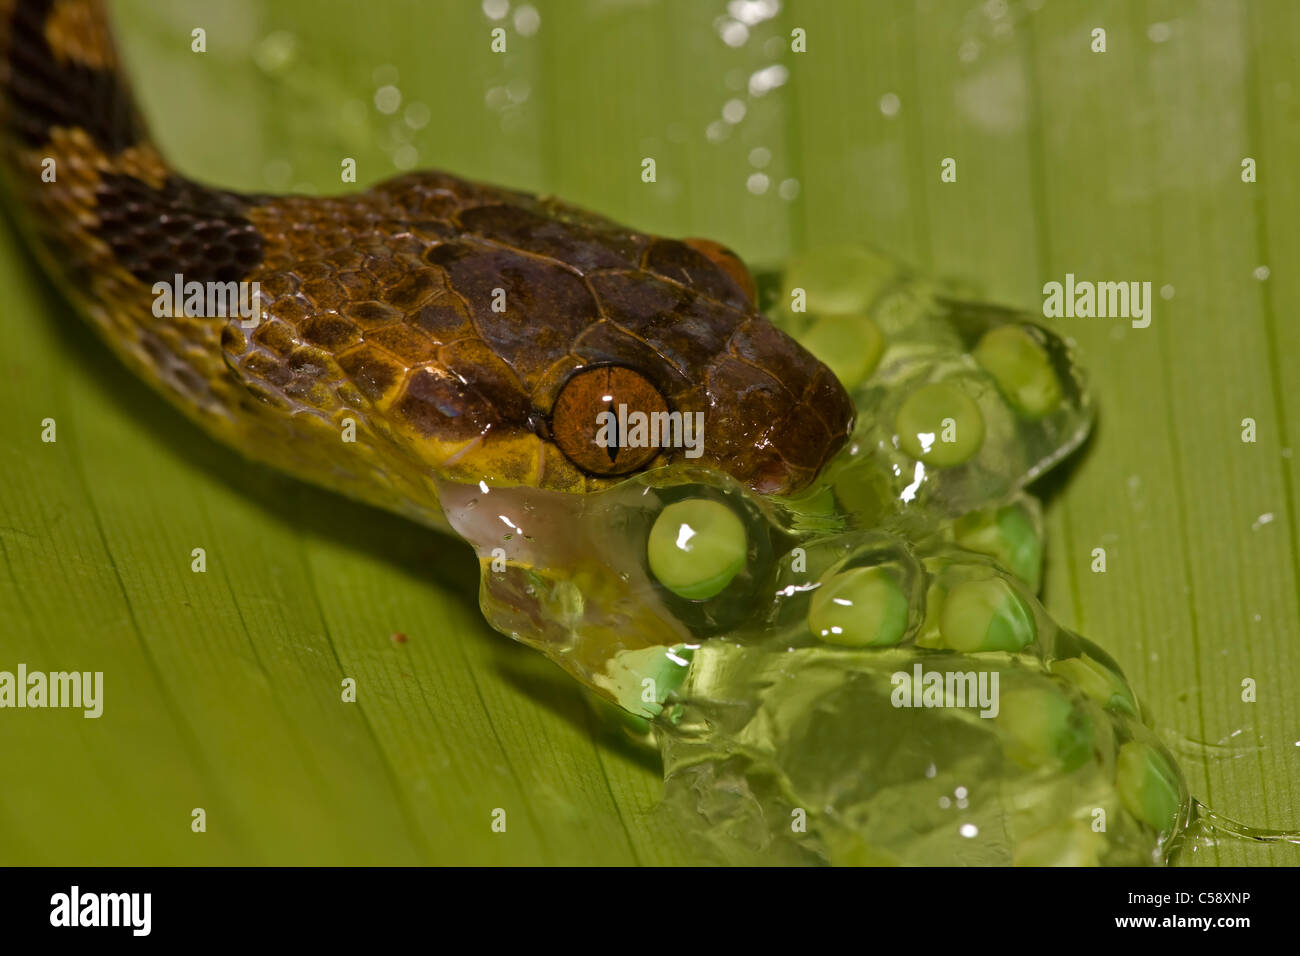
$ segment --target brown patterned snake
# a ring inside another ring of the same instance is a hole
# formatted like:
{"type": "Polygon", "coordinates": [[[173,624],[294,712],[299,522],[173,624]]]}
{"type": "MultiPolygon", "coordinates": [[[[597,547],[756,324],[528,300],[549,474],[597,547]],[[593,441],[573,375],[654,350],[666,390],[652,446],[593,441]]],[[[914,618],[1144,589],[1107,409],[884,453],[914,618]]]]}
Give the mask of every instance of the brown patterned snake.
{"type": "MultiPolygon", "coordinates": [[[[1093,410],[1067,343],[1016,312],[937,298],[893,317],[891,355],[858,396],[862,419],[840,466],[824,469],[854,429],[854,404],[832,372],[757,312],[753,280],[735,255],[713,242],[652,237],[562,203],[430,172],[399,176],[348,197],[252,196],[204,186],[175,173],[152,144],[133,105],[99,0],[0,0],[0,168],[13,212],[54,281],[130,368],[222,442],[294,475],[439,528],[454,524],[484,562],[482,608],[492,626],[542,650],[590,687],[647,721],[683,686],[674,734],[663,738],[672,796],[698,821],[718,819],[722,837],[747,832],[746,812],[776,839],[790,839],[791,806],[819,808],[820,850],[793,839],[791,860],[1159,862],[1191,817],[1191,795],[1113,659],[1053,621],[1034,596],[1042,573],[1041,521],[1023,486],[1083,442],[1093,410]],[[696,532],[670,509],[699,506],[706,520],[723,498],[738,559],[710,578],[671,581],[640,543],[659,527],[696,532]],[[920,687],[922,661],[930,673],[986,673],[1004,681],[1006,708],[974,716],[928,703],[900,706],[890,688],[899,672],[920,687]],[[602,444],[600,416],[619,408],[704,421],[699,448],[602,444]],[[175,285],[192,283],[240,304],[253,286],[261,299],[247,317],[202,299],[192,310],[158,302],[175,285]],[[772,498],[807,489],[817,477],[832,505],[797,526],[772,498]],[[970,830],[935,810],[955,783],[971,791],[970,830]],[[934,420],[962,425],[954,450],[934,446],[934,420]],[[1101,805],[1113,821],[1104,840],[1085,821],[1101,805]]],[[[1293,833],[1252,831],[1251,840],[1297,839],[1293,833]]]]}
{"type": "Polygon", "coordinates": [[[786,493],[805,486],[845,440],[854,418],[850,400],[832,373],[757,312],[749,275],[734,255],[713,242],[649,237],[563,203],[429,172],[404,175],[347,197],[245,195],[200,185],[174,172],[151,143],[131,99],[99,0],[0,0],[0,118],[10,203],[55,282],[129,366],[221,441],[292,474],[435,526],[444,526],[435,479],[586,493],[648,468],[681,463],[682,449],[609,449],[596,443],[598,413],[618,405],[705,415],[702,455],[688,464],[724,472],[760,493],[786,493]],[[178,276],[236,299],[239,283],[258,284],[262,314],[252,319],[157,310],[158,290],[178,276]]]}

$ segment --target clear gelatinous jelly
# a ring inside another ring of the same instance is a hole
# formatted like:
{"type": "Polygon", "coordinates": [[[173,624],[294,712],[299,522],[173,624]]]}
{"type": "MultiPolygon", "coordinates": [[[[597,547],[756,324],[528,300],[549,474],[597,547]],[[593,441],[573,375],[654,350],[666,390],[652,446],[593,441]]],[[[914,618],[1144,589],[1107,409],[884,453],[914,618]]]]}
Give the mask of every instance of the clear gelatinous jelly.
{"type": "Polygon", "coordinates": [[[964,301],[867,250],[845,249],[801,257],[762,281],[765,313],[834,369],[853,396],[858,415],[851,441],[811,486],[792,498],[761,498],[722,475],[680,468],[652,469],[602,493],[571,496],[522,488],[446,485],[440,495],[448,519],[482,559],[482,608],[493,626],[547,654],[576,678],[651,727],[665,760],[665,807],[723,859],[734,862],[1124,864],[1161,863],[1185,825],[1193,805],[1175,762],[1145,722],[1135,693],[1105,651],[1055,624],[1035,597],[1041,580],[1042,530],[1038,506],[1024,487],[1082,443],[1091,425],[1092,403],[1068,343],[1016,312],[964,301]]]}

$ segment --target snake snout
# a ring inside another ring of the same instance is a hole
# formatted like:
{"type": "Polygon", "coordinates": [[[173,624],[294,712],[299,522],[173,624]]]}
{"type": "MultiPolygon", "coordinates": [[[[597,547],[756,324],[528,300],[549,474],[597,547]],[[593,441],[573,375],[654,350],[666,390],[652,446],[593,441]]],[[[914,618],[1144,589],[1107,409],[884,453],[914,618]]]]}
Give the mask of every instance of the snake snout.
{"type": "Polygon", "coordinates": [[[711,454],[721,468],[760,494],[790,494],[808,485],[847,440],[854,422],[854,406],[843,386],[827,367],[761,316],[756,315],[737,328],[709,371],[707,386],[713,428],[711,454]]]}

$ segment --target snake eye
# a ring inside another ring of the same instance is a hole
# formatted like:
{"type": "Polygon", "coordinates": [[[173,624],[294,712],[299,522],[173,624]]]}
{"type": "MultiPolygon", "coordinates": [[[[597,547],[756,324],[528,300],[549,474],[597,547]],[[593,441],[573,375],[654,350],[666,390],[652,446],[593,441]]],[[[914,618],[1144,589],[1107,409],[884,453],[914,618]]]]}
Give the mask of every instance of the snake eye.
{"type": "Polygon", "coordinates": [[[653,416],[668,412],[665,398],[645,377],[627,367],[610,365],[581,370],[567,381],[556,400],[552,411],[551,428],[555,442],[566,457],[585,472],[597,475],[619,475],[629,473],[647,465],[659,452],[658,442],[649,442],[650,430],[645,423],[657,421],[653,416]]]}
{"type": "Polygon", "coordinates": [[[710,240],[698,238],[688,238],[681,241],[686,245],[706,257],[726,273],[746,296],[752,305],[757,306],[757,291],[755,281],[747,268],[737,255],[725,246],[710,240]]]}

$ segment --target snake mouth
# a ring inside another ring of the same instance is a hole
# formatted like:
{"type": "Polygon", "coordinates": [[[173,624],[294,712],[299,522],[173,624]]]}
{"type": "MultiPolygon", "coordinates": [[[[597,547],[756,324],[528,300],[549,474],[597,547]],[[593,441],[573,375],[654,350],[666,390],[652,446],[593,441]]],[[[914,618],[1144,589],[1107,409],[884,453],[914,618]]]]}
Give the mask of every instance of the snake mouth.
{"type": "Polygon", "coordinates": [[[810,424],[809,418],[816,418],[806,409],[785,420],[772,424],[765,435],[755,443],[755,449],[747,464],[747,470],[741,474],[732,469],[732,476],[758,495],[782,497],[799,493],[811,484],[847,442],[848,428],[842,433],[832,433],[817,424],[810,424]]]}
{"type": "Polygon", "coordinates": [[[802,489],[810,483],[816,475],[816,471],[795,467],[781,458],[775,458],[763,463],[747,483],[748,487],[757,494],[768,496],[782,496],[791,494],[802,489]]]}

